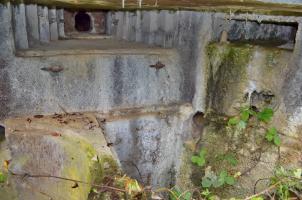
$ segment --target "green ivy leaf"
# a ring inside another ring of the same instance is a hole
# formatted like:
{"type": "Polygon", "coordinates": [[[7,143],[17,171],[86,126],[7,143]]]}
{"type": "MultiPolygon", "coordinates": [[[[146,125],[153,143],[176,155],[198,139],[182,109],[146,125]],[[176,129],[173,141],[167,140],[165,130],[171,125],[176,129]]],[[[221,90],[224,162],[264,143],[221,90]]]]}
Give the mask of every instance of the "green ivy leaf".
{"type": "Polygon", "coordinates": [[[225,182],[229,185],[234,185],[235,183],[235,178],[231,176],[227,176],[225,179],[225,182]]]}
{"type": "Polygon", "coordinates": [[[242,121],[241,119],[237,125],[237,128],[241,130],[246,128],[246,122],[242,121]]]}
{"type": "Polygon", "coordinates": [[[217,188],[223,186],[225,182],[224,178],[219,177],[218,179],[214,180],[213,185],[213,187],[217,188]]]}
{"type": "Polygon", "coordinates": [[[265,137],[269,142],[273,142],[276,146],[280,146],[281,144],[281,140],[280,136],[279,136],[277,131],[276,128],[273,127],[271,128],[266,132],[266,136],[265,137]]]}
{"type": "Polygon", "coordinates": [[[276,146],[280,146],[281,144],[281,139],[279,135],[277,133],[274,137],[274,143],[276,146]]]}
{"type": "Polygon", "coordinates": [[[276,128],[273,127],[271,128],[266,132],[266,137],[265,135],[266,139],[270,142],[273,141],[274,138],[277,133],[277,132],[276,128]]]}
{"type": "Polygon", "coordinates": [[[236,117],[233,117],[229,119],[228,124],[230,126],[237,125],[238,124],[240,120],[236,117]]]}
{"type": "Polygon", "coordinates": [[[258,120],[262,121],[267,123],[268,122],[270,121],[274,113],[272,109],[270,108],[264,108],[263,111],[259,112],[257,115],[258,120]]]}
{"type": "Polygon", "coordinates": [[[207,188],[208,188],[212,185],[212,181],[208,178],[207,177],[203,177],[202,180],[202,187],[207,188]]]}
{"type": "Polygon", "coordinates": [[[192,162],[196,164],[198,163],[199,157],[197,156],[192,156],[191,159],[192,162]]]}
{"type": "Polygon", "coordinates": [[[228,161],[232,166],[236,166],[238,163],[238,162],[234,155],[229,153],[230,154],[226,154],[224,157],[224,159],[228,161]]]}
{"type": "Polygon", "coordinates": [[[220,172],[219,177],[223,179],[224,180],[228,175],[227,171],[225,170],[224,170],[220,172]]]}
{"type": "Polygon", "coordinates": [[[249,110],[244,110],[241,112],[241,116],[240,117],[242,121],[247,122],[249,118],[250,114],[249,110]]]}
{"type": "Polygon", "coordinates": [[[192,195],[191,192],[187,192],[184,196],[184,198],[182,199],[187,200],[191,200],[192,195]]]}
{"type": "Polygon", "coordinates": [[[201,167],[204,166],[204,165],[206,162],[204,157],[192,156],[191,159],[191,161],[201,167]]]}

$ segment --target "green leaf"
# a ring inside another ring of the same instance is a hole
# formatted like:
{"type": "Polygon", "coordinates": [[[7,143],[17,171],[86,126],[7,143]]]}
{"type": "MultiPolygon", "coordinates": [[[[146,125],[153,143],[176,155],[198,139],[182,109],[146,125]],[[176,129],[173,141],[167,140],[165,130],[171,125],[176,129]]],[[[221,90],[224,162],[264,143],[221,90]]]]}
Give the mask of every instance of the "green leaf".
{"type": "Polygon", "coordinates": [[[246,127],[246,122],[245,122],[241,120],[240,120],[238,124],[237,125],[238,129],[245,129],[246,127]]]}
{"type": "Polygon", "coordinates": [[[274,137],[274,143],[276,146],[280,146],[281,144],[281,139],[279,135],[277,133],[274,137]]]}
{"type": "Polygon", "coordinates": [[[301,168],[297,168],[299,169],[295,169],[293,172],[294,176],[295,177],[299,179],[301,178],[302,174],[302,169],[301,168]]]}
{"type": "Polygon", "coordinates": [[[259,112],[257,115],[258,120],[262,121],[267,123],[268,122],[270,121],[274,113],[272,109],[270,108],[264,108],[263,111],[259,112]]]}
{"type": "Polygon", "coordinates": [[[225,182],[229,185],[234,185],[235,183],[235,178],[231,176],[227,176],[225,179],[225,182]]]}
{"type": "Polygon", "coordinates": [[[201,167],[205,165],[206,161],[205,162],[205,158],[201,157],[203,158],[199,158],[199,162],[197,163],[199,167],[200,166],[201,167]]]}
{"type": "Polygon", "coordinates": [[[276,146],[280,146],[281,144],[281,139],[277,132],[276,128],[273,127],[271,128],[267,131],[265,138],[270,142],[273,142],[276,146]]]}
{"type": "Polygon", "coordinates": [[[208,188],[212,185],[212,181],[206,177],[203,177],[202,180],[202,187],[207,188],[208,188]]]}
{"type": "Polygon", "coordinates": [[[201,194],[206,197],[210,195],[212,193],[208,190],[210,189],[206,189],[202,191],[201,194]]]}
{"type": "Polygon", "coordinates": [[[191,192],[187,192],[184,196],[184,198],[182,199],[186,200],[190,200],[192,195],[191,192]]]}
{"type": "Polygon", "coordinates": [[[244,110],[241,112],[241,116],[240,117],[242,121],[247,122],[249,118],[250,113],[249,110],[244,110]]]}
{"type": "Polygon", "coordinates": [[[191,159],[192,162],[196,164],[198,163],[199,157],[197,156],[192,156],[191,159]]]}
{"type": "Polygon", "coordinates": [[[219,177],[223,179],[224,180],[228,175],[227,171],[225,170],[224,170],[220,172],[219,177]]]}
{"type": "Polygon", "coordinates": [[[236,125],[238,124],[240,120],[236,117],[233,117],[229,119],[228,124],[229,126],[236,125]]]}
{"type": "Polygon", "coordinates": [[[6,175],[1,172],[0,173],[0,183],[4,183],[6,181],[7,177],[6,175]]]}
{"type": "Polygon", "coordinates": [[[191,161],[201,167],[202,167],[206,162],[204,157],[192,156],[191,159],[191,161]]]}
{"type": "Polygon", "coordinates": [[[234,155],[229,153],[230,154],[226,154],[224,157],[224,159],[228,161],[232,166],[236,166],[238,163],[238,162],[234,155]]]}
{"type": "Polygon", "coordinates": [[[219,178],[213,181],[213,187],[217,188],[223,186],[225,182],[224,178],[220,177],[219,178]]]}
{"type": "Polygon", "coordinates": [[[277,133],[277,132],[276,128],[273,127],[271,128],[266,132],[266,137],[265,135],[266,139],[270,142],[273,141],[274,138],[277,133]]]}

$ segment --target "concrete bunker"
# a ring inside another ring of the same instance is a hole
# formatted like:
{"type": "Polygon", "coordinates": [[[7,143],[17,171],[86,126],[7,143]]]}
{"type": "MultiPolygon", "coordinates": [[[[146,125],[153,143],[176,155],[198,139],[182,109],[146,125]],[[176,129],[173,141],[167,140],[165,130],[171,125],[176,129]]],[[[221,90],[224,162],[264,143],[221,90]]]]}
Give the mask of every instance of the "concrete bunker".
{"type": "Polygon", "coordinates": [[[241,135],[231,131],[227,121],[233,117],[240,117],[240,109],[249,106],[250,111],[259,112],[268,106],[276,112],[275,119],[271,123],[284,132],[284,143],[280,148],[282,155],[290,154],[291,161],[282,163],[294,166],[300,162],[299,139],[288,139],[286,134],[300,138],[298,127],[302,124],[301,114],[288,113],[287,106],[298,112],[301,104],[293,102],[302,92],[292,93],[301,83],[299,76],[293,76],[300,65],[301,45],[300,17],[211,12],[174,10],[131,10],[108,10],[88,9],[80,12],[76,7],[57,8],[36,4],[22,4],[0,6],[0,48],[0,59],[6,59],[1,67],[0,80],[8,80],[0,83],[0,91],[7,95],[0,99],[0,105],[6,104],[5,110],[0,115],[5,121],[8,145],[12,154],[12,161],[8,168],[21,176],[12,180],[16,187],[18,199],[44,199],[43,192],[59,199],[67,198],[81,200],[91,196],[110,199],[122,199],[117,193],[106,196],[105,192],[114,193],[110,190],[94,188],[80,182],[92,182],[96,185],[105,184],[109,187],[114,186],[114,177],[123,173],[151,190],[163,187],[170,188],[177,185],[189,190],[198,187],[205,172],[200,166],[193,165],[191,157],[199,153],[204,146],[209,149],[209,160],[214,170],[221,170],[225,163],[215,160],[218,156],[213,153],[218,149],[222,155],[235,152],[240,164],[233,168],[226,168],[231,175],[251,169],[238,179],[238,185],[226,188],[221,194],[225,197],[252,195],[252,184],[265,175],[270,175],[278,160],[278,152],[262,140],[265,131],[254,136],[250,130],[241,135]],[[264,152],[264,162],[254,163],[261,145],[252,143],[260,138],[269,151],[264,152]],[[44,179],[36,181],[27,174],[38,177],[42,174],[70,179],[71,182],[44,179]],[[293,97],[286,102],[284,97],[288,91],[293,97]],[[29,187],[37,187],[41,192],[32,192],[29,187]],[[218,41],[222,34],[226,32],[226,39],[218,41]],[[287,76],[296,78],[287,81],[287,76]]]}

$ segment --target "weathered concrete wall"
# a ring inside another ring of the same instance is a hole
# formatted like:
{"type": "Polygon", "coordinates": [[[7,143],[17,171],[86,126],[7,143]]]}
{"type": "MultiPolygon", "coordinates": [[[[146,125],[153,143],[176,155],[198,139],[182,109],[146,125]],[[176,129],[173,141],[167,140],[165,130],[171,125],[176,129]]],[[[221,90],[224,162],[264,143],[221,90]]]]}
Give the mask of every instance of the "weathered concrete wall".
{"type": "MultiPolygon", "coordinates": [[[[159,26],[158,22],[163,23],[160,17],[148,26],[142,22],[150,20],[150,13],[145,12],[141,22],[132,23],[136,25],[146,27],[141,29],[141,37],[136,30],[134,35],[151,44],[157,43],[167,47],[178,47],[179,53],[167,49],[172,55],[153,56],[149,55],[143,56],[139,55],[107,56],[61,56],[46,58],[23,58],[17,57],[9,63],[5,71],[10,74],[6,79],[5,85],[10,89],[6,106],[11,110],[2,115],[10,116],[37,113],[45,113],[62,112],[61,106],[69,111],[109,110],[116,107],[132,107],[156,104],[166,104],[178,102],[192,102],[194,97],[196,104],[195,109],[204,110],[205,89],[204,54],[202,50],[211,37],[211,25],[207,22],[211,20],[211,15],[191,12],[178,12],[175,20],[173,16],[175,14],[164,10],[160,13],[155,12],[151,15],[164,17],[164,23],[159,26]],[[64,71],[57,74],[49,73],[39,69],[55,65],[64,67],[64,71]],[[156,70],[148,66],[160,61],[166,65],[164,69],[156,70]]],[[[45,22],[40,15],[40,29],[45,27],[41,25],[45,22]]],[[[122,29],[127,26],[120,23],[118,29],[122,29]]],[[[8,35],[2,37],[11,42],[8,35]]],[[[49,36],[45,33],[45,42],[49,36]]],[[[40,14],[44,10],[40,7],[40,14]]],[[[47,16],[46,10],[43,14],[47,16]]]]}
{"type": "Polygon", "coordinates": [[[105,135],[108,143],[111,143],[117,154],[121,163],[123,170],[130,176],[135,178],[146,185],[150,185],[154,187],[164,187],[175,184],[175,180],[179,171],[180,164],[180,160],[183,150],[183,142],[187,136],[191,126],[189,120],[193,110],[190,104],[185,105],[174,105],[167,107],[158,108],[150,113],[143,109],[140,111],[140,115],[127,116],[114,119],[105,120],[104,125],[105,135]]]}
{"type": "Polygon", "coordinates": [[[96,55],[88,56],[61,56],[45,58],[16,58],[6,70],[9,75],[7,83],[10,85],[10,99],[7,105],[10,109],[6,116],[16,116],[30,114],[62,112],[61,106],[68,112],[89,111],[107,111],[114,108],[121,107],[134,107],[147,105],[162,104],[184,101],[181,91],[175,88],[180,88],[183,83],[182,69],[179,63],[179,59],[177,53],[170,56],[162,55],[163,56],[141,55],[105,56],[96,55]],[[61,66],[65,69],[59,73],[48,72],[41,70],[42,67],[61,66]],[[158,59],[167,66],[163,69],[157,70],[148,66],[154,64],[158,59]]]}
{"type": "Polygon", "coordinates": [[[184,83],[180,89],[182,92],[184,98],[189,102],[194,102],[194,109],[204,111],[205,109],[205,67],[205,53],[204,49],[207,43],[211,40],[213,35],[212,26],[213,15],[210,13],[204,13],[185,11],[155,11],[151,12],[145,11],[138,11],[134,12],[109,12],[107,16],[107,29],[108,33],[113,35],[118,39],[123,39],[138,42],[143,42],[150,45],[160,46],[166,48],[177,48],[181,56],[182,73],[184,77],[184,83]]]}

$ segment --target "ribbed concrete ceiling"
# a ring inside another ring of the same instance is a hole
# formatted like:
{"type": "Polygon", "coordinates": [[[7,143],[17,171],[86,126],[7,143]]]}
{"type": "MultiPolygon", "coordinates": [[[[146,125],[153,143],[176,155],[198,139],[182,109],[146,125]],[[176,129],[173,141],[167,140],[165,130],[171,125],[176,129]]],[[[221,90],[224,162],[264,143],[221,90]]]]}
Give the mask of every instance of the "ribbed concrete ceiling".
{"type": "Polygon", "coordinates": [[[285,15],[302,15],[302,0],[24,0],[26,4],[31,2],[38,3],[46,5],[51,5],[58,6],[79,8],[94,9],[162,9],[177,9],[200,10],[222,11],[229,12],[230,10],[233,12],[251,12],[268,14],[285,15]]]}

